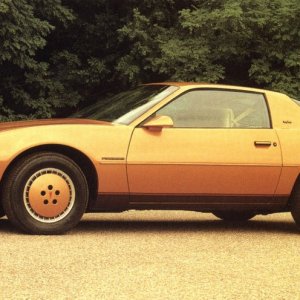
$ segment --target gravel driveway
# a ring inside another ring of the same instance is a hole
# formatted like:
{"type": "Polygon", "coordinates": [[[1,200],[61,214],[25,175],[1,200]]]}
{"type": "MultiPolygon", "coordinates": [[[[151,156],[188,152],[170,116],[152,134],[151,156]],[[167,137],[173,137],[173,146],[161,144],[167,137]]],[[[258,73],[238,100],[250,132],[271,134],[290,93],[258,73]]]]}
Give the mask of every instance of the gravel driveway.
{"type": "Polygon", "coordinates": [[[1,244],[0,249],[0,299],[225,299],[300,299],[300,238],[290,214],[278,214],[267,216],[259,216],[245,224],[233,223],[227,224],[217,219],[210,214],[176,211],[158,211],[136,212],[131,211],[119,214],[94,214],[86,215],[76,229],[63,236],[32,236],[16,233],[6,219],[0,219],[1,244]]]}

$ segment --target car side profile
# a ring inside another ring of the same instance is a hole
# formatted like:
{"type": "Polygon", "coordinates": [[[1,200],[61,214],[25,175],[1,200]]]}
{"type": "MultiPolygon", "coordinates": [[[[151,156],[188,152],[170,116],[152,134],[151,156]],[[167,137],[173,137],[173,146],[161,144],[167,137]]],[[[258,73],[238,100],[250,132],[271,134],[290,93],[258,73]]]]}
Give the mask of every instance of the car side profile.
{"type": "Polygon", "coordinates": [[[40,120],[0,123],[0,154],[1,216],[6,215],[11,223],[22,231],[33,234],[59,234],[70,230],[78,223],[85,212],[122,212],[130,209],[141,210],[153,209],[162,210],[188,210],[211,213],[223,220],[246,221],[258,214],[268,214],[280,212],[291,212],[296,224],[300,227],[300,103],[281,93],[259,89],[203,83],[156,83],[141,86],[133,90],[127,91],[88,107],[65,119],[40,120]]]}

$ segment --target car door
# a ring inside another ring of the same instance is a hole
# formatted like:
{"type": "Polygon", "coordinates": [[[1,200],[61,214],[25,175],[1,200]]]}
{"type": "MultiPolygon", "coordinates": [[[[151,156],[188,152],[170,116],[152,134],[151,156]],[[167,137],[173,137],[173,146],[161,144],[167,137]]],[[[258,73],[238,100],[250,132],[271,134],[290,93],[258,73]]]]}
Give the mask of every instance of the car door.
{"type": "Polygon", "coordinates": [[[203,90],[199,89],[187,92],[178,97],[156,112],[156,116],[168,116],[172,118],[174,124],[173,128],[163,128],[159,131],[154,131],[141,126],[137,127],[133,133],[129,148],[127,160],[127,168],[129,187],[131,195],[131,203],[141,206],[155,205],[161,208],[174,206],[183,208],[190,205],[201,205],[210,209],[219,207],[227,203],[244,205],[252,208],[274,203],[274,193],[279,180],[282,166],[280,145],[275,131],[272,126],[265,95],[258,93],[213,89],[203,90]]]}

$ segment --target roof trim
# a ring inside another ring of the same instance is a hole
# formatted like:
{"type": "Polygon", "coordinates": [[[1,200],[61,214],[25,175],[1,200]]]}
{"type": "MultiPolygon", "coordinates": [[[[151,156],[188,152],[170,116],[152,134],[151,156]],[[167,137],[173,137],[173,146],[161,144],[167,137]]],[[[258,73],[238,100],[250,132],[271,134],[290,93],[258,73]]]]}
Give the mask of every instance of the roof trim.
{"type": "Polygon", "coordinates": [[[172,86],[183,87],[204,88],[214,88],[218,89],[237,90],[242,91],[257,92],[261,93],[270,92],[269,90],[251,87],[239,86],[223,84],[219,84],[202,82],[159,82],[155,83],[148,83],[143,85],[153,85],[172,86]]]}

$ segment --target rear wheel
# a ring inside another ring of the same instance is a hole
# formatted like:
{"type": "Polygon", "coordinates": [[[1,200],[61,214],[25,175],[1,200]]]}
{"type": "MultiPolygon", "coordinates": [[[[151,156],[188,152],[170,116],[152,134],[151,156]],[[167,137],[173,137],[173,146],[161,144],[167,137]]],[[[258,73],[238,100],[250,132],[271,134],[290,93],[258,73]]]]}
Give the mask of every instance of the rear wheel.
{"type": "Polygon", "coordinates": [[[3,206],[9,220],[18,228],[28,233],[37,234],[59,234],[67,231],[73,228],[80,220],[86,209],[88,198],[88,189],[86,179],[81,170],[75,162],[63,155],[50,152],[41,152],[21,159],[14,167],[6,179],[3,191],[3,206]]]}
{"type": "Polygon", "coordinates": [[[217,217],[225,221],[238,221],[240,222],[249,220],[255,216],[255,214],[251,212],[235,211],[216,211],[212,213],[217,217]]]}
{"type": "Polygon", "coordinates": [[[300,182],[298,182],[294,188],[293,192],[292,193],[290,201],[291,209],[291,213],[294,220],[298,228],[300,229],[300,182]]]}

